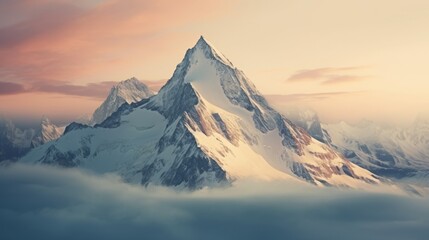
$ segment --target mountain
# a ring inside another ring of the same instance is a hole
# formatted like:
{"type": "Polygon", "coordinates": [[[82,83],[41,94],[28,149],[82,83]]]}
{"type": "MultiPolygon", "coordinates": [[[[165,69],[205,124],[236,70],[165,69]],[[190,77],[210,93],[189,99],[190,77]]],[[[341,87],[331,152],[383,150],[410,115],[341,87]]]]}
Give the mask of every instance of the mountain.
{"type": "Polygon", "coordinates": [[[61,127],[57,126],[51,122],[48,118],[44,117],[43,117],[41,122],[41,126],[39,130],[36,135],[35,135],[31,141],[31,146],[32,148],[37,147],[46,143],[57,139],[63,134],[65,127],[61,127]]]}
{"type": "Polygon", "coordinates": [[[0,162],[8,160],[11,161],[16,161],[20,157],[27,153],[31,147],[31,138],[32,140],[36,132],[32,129],[23,129],[16,127],[12,121],[4,118],[0,118],[0,162]]]}
{"type": "Polygon", "coordinates": [[[409,127],[401,128],[389,126],[383,126],[367,120],[362,120],[360,123],[353,125],[343,122],[332,124],[322,124],[317,116],[316,112],[305,109],[297,109],[297,110],[285,112],[286,116],[290,118],[292,122],[306,130],[315,138],[330,145],[354,163],[380,176],[394,180],[406,180],[415,183],[425,183],[429,177],[429,120],[423,118],[419,118],[409,127]]]}
{"type": "Polygon", "coordinates": [[[296,108],[296,109],[287,110],[283,112],[287,118],[291,120],[294,124],[306,130],[311,136],[320,141],[327,144],[331,143],[330,137],[326,130],[322,128],[322,125],[318,116],[318,115],[315,111],[308,109],[300,109],[296,108]]]}
{"type": "Polygon", "coordinates": [[[421,179],[426,183],[429,176],[429,122],[423,121],[416,121],[411,127],[403,128],[381,126],[371,122],[366,121],[356,125],[351,125],[344,122],[336,124],[324,124],[323,127],[329,134],[332,140],[333,145],[348,158],[355,163],[378,174],[379,175],[395,179],[405,179],[412,178],[415,180],[421,179]]]}
{"type": "Polygon", "coordinates": [[[14,123],[10,120],[5,118],[0,118],[0,161],[15,161],[24,155],[33,148],[41,145],[45,143],[56,139],[60,137],[64,131],[64,127],[59,127],[54,124],[50,122],[50,120],[44,117],[41,122],[39,128],[35,128],[27,127],[24,128],[20,127],[16,127],[14,123]]]}
{"type": "Polygon", "coordinates": [[[92,126],[93,125],[101,123],[121,106],[122,104],[127,103],[129,104],[140,101],[143,99],[148,98],[155,94],[144,84],[134,77],[124,81],[122,81],[113,87],[112,87],[108,96],[106,99],[95,111],[90,122],[92,126]]]}
{"type": "MultiPolygon", "coordinates": [[[[39,128],[19,128],[14,125],[12,121],[6,119],[0,118],[0,161],[9,160],[14,161],[26,154],[31,148],[35,148],[48,142],[58,139],[65,132],[65,127],[60,127],[55,125],[47,118],[43,116],[39,128]]],[[[79,122],[95,124],[103,121],[120,107],[124,103],[131,103],[136,102],[153,95],[153,92],[146,87],[146,85],[139,81],[135,77],[121,82],[112,88],[109,95],[103,103],[94,113],[93,117],[89,118],[83,116],[75,121],[79,122]]],[[[70,125],[69,130],[72,128],[76,128],[76,122],[70,125]]]]}
{"type": "Polygon", "coordinates": [[[202,37],[193,48],[188,49],[183,60],[176,68],[172,77],[161,89],[157,95],[136,103],[124,104],[102,123],[91,127],[77,125],[57,140],[46,144],[32,151],[20,160],[24,162],[48,164],[70,167],[79,167],[100,173],[113,172],[122,176],[125,181],[140,183],[146,185],[162,185],[193,189],[209,186],[222,186],[231,184],[235,180],[245,178],[254,178],[266,180],[281,179],[291,179],[308,182],[320,186],[344,186],[361,188],[382,182],[376,175],[350,162],[328,145],[317,140],[272,108],[247,77],[224,56],[202,37]]]}

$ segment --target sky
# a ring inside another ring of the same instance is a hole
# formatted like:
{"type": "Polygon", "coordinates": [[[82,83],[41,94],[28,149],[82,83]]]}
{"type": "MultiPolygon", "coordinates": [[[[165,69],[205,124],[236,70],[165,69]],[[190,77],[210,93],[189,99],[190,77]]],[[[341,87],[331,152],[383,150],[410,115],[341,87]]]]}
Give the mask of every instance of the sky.
{"type": "Polygon", "coordinates": [[[107,94],[111,86],[117,82],[134,76],[156,89],[171,76],[175,67],[182,59],[186,50],[192,47],[201,34],[207,39],[249,77],[272,104],[280,110],[299,106],[315,109],[323,122],[336,122],[341,120],[356,122],[363,118],[376,121],[399,123],[409,123],[420,114],[429,112],[429,68],[429,0],[348,0],[269,0],[265,1],[236,0],[203,1],[189,0],[177,1],[155,0],[93,0],[1,0],[0,8],[0,114],[15,119],[39,119],[44,115],[58,122],[67,122],[92,113],[107,94]]]}
{"type": "Polygon", "coordinates": [[[345,238],[351,240],[371,239],[384,240],[425,240],[429,233],[429,199],[383,193],[373,193],[331,188],[318,188],[314,186],[301,186],[283,182],[258,183],[254,182],[243,182],[226,189],[208,189],[195,192],[178,192],[161,188],[146,188],[120,182],[117,176],[108,175],[98,176],[75,169],[62,169],[45,166],[15,164],[8,167],[0,167],[0,186],[1,192],[0,205],[1,239],[130,239],[134,238],[155,239],[226,239],[283,239],[287,238],[300,240],[315,239],[325,240],[345,238]]]}

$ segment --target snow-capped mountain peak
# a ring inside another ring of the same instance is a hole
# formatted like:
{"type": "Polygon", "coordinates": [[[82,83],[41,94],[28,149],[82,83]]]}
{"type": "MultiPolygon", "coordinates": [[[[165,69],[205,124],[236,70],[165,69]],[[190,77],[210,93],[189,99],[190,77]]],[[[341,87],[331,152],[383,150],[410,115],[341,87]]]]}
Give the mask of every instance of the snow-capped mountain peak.
{"type": "Polygon", "coordinates": [[[113,94],[117,97],[119,97],[123,98],[128,104],[139,101],[144,97],[148,97],[154,94],[153,93],[144,83],[143,83],[134,77],[131,78],[120,82],[115,86],[114,87],[113,86],[109,95],[113,94]]]}
{"type": "Polygon", "coordinates": [[[114,112],[123,104],[126,103],[131,104],[142,100],[150,97],[155,94],[143,83],[134,77],[120,82],[118,84],[112,87],[107,98],[95,111],[92,117],[91,126],[102,122],[114,112]]]}
{"type": "Polygon", "coordinates": [[[233,66],[233,64],[219,51],[209,42],[202,36],[200,36],[200,37],[193,49],[200,49],[204,51],[206,55],[211,56],[209,57],[215,58],[225,64],[231,66],[233,66]]]}
{"type": "Polygon", "coordinates": [[[42,126],[43,124],[47,124],[47,125],[51,124],[51,123],[50,119],[45,116],[42,116],[41,121],[42,126]]]}
{"type": "Polygon", "coordinates": [[[187,108],[186,103],[189,103],[191,107],[202,99],[210,103],[219,108],[234,112],[235,111],[244,111],[236,107],[244,108],[245,111],[251,111],[255,113],[255,121],[258,121],[264,131],[273,128],[274,120],[267,120],[266,117],[267,112],[272,111],[265,99],[258,91],[254,85],[247,78],[242,71],[238,70],[231,62],[201,36],[195,46],[187,51],[184,58],[175,71],[172,77],[160,91],[157,97],[152,99],[150,103],[157,106],[156,108],[168,112],[169,117],[175,114],[167,108],[172,105],[176,111],[176,106],[171,103],[180,98],[187,97],[181,101],[181,109],[187,108]]]}
{"type": "Polygon", "coordinates": [[[43,116],[41,120],[41,126],[39,130],[36,134],[34,138],[32,139],[31,144],[32,147],[37,147],[51,141],[58,139],[64,132],[65,127],[60,127],[54,124],[45,116],[43,116]]]}
{"type": "Polygon", "coordinates": [[[34,129],[28,128],[21,129],[21,128],[15,126],[15,124],[9,119],[4,118],[0,115],[0,163],[7,160],[11,161],[15,161],[29,151],[31,147],[31,141],[36,134],[34,129]]]}

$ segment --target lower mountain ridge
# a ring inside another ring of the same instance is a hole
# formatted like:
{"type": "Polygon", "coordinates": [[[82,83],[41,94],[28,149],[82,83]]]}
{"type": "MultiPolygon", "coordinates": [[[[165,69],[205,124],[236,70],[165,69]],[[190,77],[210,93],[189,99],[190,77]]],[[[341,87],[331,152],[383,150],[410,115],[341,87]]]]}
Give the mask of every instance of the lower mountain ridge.
{"type": "Polygon", "coordinates": [[[53,124],[47,117],[43,117],[41,121],[39,126],[35,128],[29,127],[17,127],[12,120],[0,118],[0,162],[6,161],[11,162],[17,161],[19,158],[23,156],[33,148],[37,147],[47,142],[52,141],[60,137],[64,131],[64,127],[60,127],[53,124]]]}
{"type": "Polygon", "coordinates": [[[357,124],[351,124],[344,122],[326,124],[322,124],[314,111],[306,109],[295,109],[297,110],[285,112],[286,116],[295,124],[307,130],[310,135],[331,146],[340,152],[354,163],[382,177],[391,179],[392,181],[410,183],[419,185],[428,186],[429,172],[429,122],[426,118],[420,117],[409,127],[395,127],[386,125],[378,124],[372,121],[364,120],[357,124]]]}
{"type": "Polygon", "coordinates": [[[201,36],[195,46],[187,51],[183,60],[177,67],[172,77],[156,95],[136,103],[124,104],[103,122],[92,127],[82,125],[70,127],[62,137],[33,150],[19,161],[25,162],[84,168],[99,173],[117,172],[125,181],[147,185],[161,185],[192,189],[197,189],[209,186],[226,186],[238,179],[253,178],[265,180],[288,179],[307,182],[321,186],[333,186],[363,188],[382,183],[383,179],[349,161],[328,144],[319,141],[302,128],[295,125],[274,109],[270,105],[243,73],[232,65],[232,63],[201,36]]]}
{"type": "Polygon", "coordinates": [[[333,146],[341,152],[349,159],[359,165],[381,176],[395,180],[424,184],[428,186],[429,172],[429,122],[425,121],[416,121],[411,127],[401,128],[382,126],[369,121],[354,125],[343,122],[336,124],[324,124],[323,127],[329,135],[333,146]]]}

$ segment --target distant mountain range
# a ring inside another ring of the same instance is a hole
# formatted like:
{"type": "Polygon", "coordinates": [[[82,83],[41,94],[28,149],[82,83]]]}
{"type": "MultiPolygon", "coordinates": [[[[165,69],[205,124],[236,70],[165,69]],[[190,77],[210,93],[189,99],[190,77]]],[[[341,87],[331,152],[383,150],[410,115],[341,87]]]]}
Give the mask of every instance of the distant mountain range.
{"type": "Polygon", "coordinates": [[[25,154],[31,149],[35,147],[39,146],[45,143],[56,139],[60,137],[64,131],[64,127],[59,127],[52,123],[51,123],[49,119],[45,117],[42,118],[39,128],[24,128],[16,127],[13,121],[3,118],[0,119],[0,161],[15,161],[25,154]]]}
{"type": "Polygon", "coordinates": [[[410,127],[405,128],[401,128],[389,126],[383,126],[370,121],[362,121],[358,124],[353,125],[343,122],[335,124],[322,124],[315,112],[307,110],[289,111],[285,113],[293,122],[307,131],[314,137],[332,146],[341,153],[348,159],[360,166],[378,175],[395,180],[402,180],[420,184],[429,185],[429,120],[422,118],[417,119],[410,127]]]}

